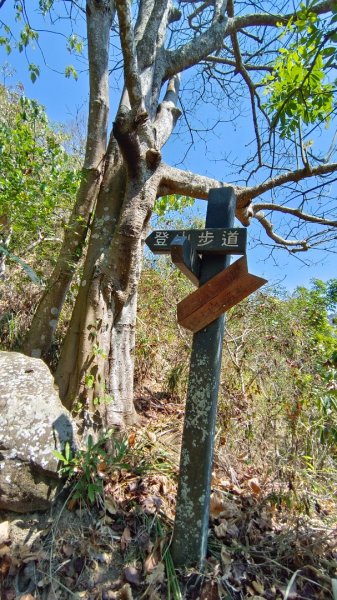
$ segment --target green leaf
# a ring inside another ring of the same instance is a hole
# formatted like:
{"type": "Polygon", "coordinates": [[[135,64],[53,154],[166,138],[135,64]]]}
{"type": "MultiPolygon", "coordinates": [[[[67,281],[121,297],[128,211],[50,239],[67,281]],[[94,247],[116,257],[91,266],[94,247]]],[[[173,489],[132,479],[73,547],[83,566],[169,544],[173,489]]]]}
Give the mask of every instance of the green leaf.
{"type": "Polygon", "coordinates": [[[30,77],[32,82],[35,83],[35,82],[37,78],[40,74],[40,70],[38,66],[32,63],[30,63],[29,66],[30,77]]]}
{"type": "Polygon", "coordinates": [[[62,453],[56,450],[54,450],[53,453],[53,455],[61,461],[63,462],[67,462],[65,457],[64,457],[62,453]]]}
{"type": "Polygon", "coordinates": [[[71,457],[71,447],[69,442],[68,440],[65,444],[64,450],[64,454],[67,461],[69,461],[71,457]]]}
{"type": "Polygon", "coordinates": [[[95,499],[95,489],[93,485],[89,483],[87,493],[88,493],[88,497],[90,502],[93,503],[95,499]]]}
{"type": "Polygon", "coordinates": [[[76,70],[72,65],[68,65],[65,69],[65,74],[66,78],[74,77],[75,81],[79,80],[78,79],[78,75],[76,70]]]}

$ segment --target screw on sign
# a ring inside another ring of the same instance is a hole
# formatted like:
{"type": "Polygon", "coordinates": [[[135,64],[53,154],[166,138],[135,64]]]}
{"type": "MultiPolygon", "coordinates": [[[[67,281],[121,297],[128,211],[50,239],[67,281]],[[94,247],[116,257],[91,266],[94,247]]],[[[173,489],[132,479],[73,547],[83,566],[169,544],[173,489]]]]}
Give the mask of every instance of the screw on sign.
{"type": "Polygon", "coordinates": [[[172,556],[176,566],[187,566],[196,562],[201,566],[206,554],[209,514],[210,491],[214,440],[224,329],[224,312],[264,284],[265,280],[248,273],[246,256],[230,265],[231,254],[245,255],[247,235],[245,228],[233,228],[236,204],[233,188],[210,190],[206,218],[206,229],[200,230],[155,231],[147,238],[146,243],[154,253],[170,253],[173,261],[199,288],[178,304],[178,323],[194,332],[192,347],[181,454],[175,525],[172,543],[172,556]]]}

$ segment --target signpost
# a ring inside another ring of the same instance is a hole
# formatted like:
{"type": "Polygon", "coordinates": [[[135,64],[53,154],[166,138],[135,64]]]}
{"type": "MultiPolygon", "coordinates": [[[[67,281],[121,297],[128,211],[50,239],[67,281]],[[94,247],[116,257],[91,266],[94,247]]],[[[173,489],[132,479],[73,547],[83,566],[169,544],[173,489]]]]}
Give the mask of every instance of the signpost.
{"type": "Polygon", "coordinates": [[[194,332],[182,443],[175,523],[172,545],[172,556],[176,567],[196,563],[201,565],[206,554],[209,514],[209,507],[213,451],[224,328],[224,312],[264,284],[265,280],[248,273],[246,257],[242,258],[230,266],[231,254],[245,255],[246,249],[246,229],[233,228],[236,204],[233,188],[212,189],[209,194],[205,230],[155,231],[147,238],[146,243],[154,253],[171,253],[173,261],[199,288],[178,304],[178,323],[194,332]]]}

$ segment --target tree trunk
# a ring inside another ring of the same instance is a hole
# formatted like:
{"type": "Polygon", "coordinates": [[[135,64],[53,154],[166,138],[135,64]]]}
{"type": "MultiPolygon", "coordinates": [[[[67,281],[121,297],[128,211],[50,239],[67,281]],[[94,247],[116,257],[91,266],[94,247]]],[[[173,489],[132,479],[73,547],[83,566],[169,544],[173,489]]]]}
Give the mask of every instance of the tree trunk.
{"type": "Polygon", "coordinates": [[[37,307],[31,326],[23,346],[24,353],[37,358],[47,358],[57,325],[62,307],[73,276],[82,253],[82,248],[85,241],[97,192],[97,185],[99,181],[99,174],[95,170],[82,175],[81,186],[71,218],[66,230],[61,250],[55,267],[48,284],[37,307]]]}
{"type": "Polygon", "coordinates": [[[120,426],[131,424],[137,421],[133,400],[134,368],[135,340],[135,335],[137,304],[137,293],[135,292],[123,308],[111,331],[110,338],[110,351],[107,372],[106,376],[108,395],[105,403],[102,407],[104,422],[107,426],[114,424],[120,426]]]}
{"type": "Polygon", "coordinates": [[[106,177],[109,181],[101,191],[99,196],[80,289],[63,347],[56,375],[56,380],[64,403],[70,409],[74,407],[83,412],[86,424],[98,428],[116,425],[122,426],[135,421],[136,417],[133,402],[133,388],[135,327],[138,285],[142,260],[142,237],[157,193],[158,177],[150,171],[145,178],[131,178],[119,159],[106,177]]]}

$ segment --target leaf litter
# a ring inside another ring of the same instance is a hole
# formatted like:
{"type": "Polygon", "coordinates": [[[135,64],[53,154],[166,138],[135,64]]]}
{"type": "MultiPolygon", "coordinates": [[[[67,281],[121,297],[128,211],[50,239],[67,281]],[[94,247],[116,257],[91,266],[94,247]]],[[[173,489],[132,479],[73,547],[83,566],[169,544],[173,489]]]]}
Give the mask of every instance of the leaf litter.
{"type": "Polygon", "coordinates": [[[330,497],[314,498],[306,510],[299,510],[299,504],[290,505],[283,484],[265,476],[261,466],[236,465],[235,471],[215,456],[210,508],[209,550],[203,569],[191,568],[175,571],[169,549],[173,528],[181,430],[183,413],[178,405],[154,396],[154,402],[146,402],[146,417],[142,417],[142,426],[129,433],[129,448],[134,457],[134,469],[104,470],[104,493],[92,507],[61,498],[54,504],[51,515],[2,513],[0,527],[0,600],[62,599],[107,600],[160,599],[213,600],[337,600],[337,537],[336,508],[330,497]]]}

